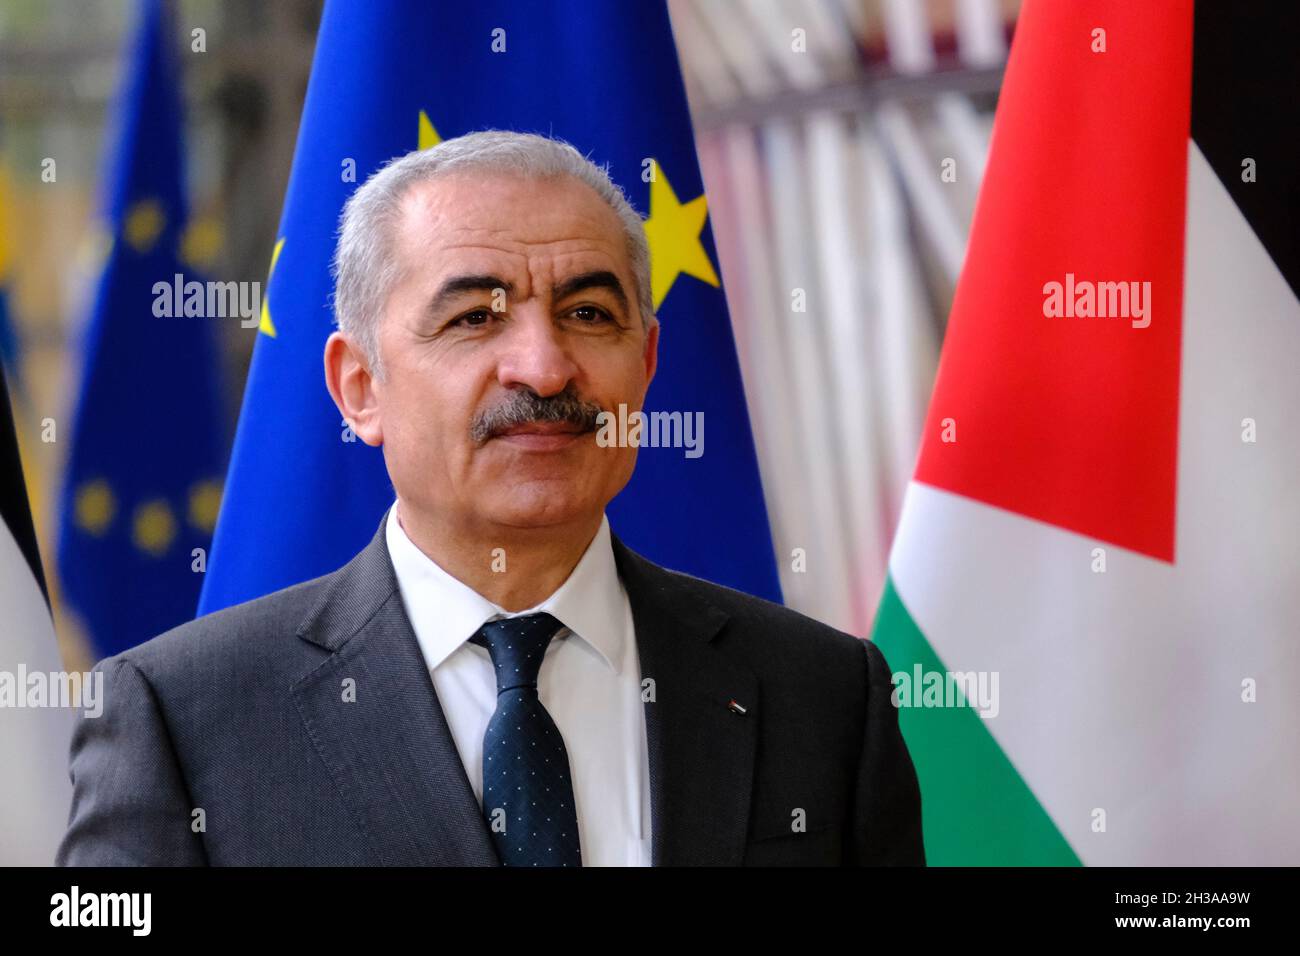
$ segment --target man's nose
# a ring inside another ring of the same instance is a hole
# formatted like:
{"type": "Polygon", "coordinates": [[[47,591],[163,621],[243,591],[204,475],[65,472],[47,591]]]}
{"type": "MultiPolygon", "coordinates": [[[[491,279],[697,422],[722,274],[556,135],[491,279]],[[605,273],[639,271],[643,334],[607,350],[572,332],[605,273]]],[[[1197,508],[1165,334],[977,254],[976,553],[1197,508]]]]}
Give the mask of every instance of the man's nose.
{"type": "Polygon", "coordinates": [[[498,379],[501,385],[508,388],[520,385],[527,386],[540,396],[545,397],[561,392],[578,375],[578,368],[568,351],[563,332],[546,309],[531,301],[514,306],[508,332],[499,340],[503,350],[498,360],[498,379]]]}

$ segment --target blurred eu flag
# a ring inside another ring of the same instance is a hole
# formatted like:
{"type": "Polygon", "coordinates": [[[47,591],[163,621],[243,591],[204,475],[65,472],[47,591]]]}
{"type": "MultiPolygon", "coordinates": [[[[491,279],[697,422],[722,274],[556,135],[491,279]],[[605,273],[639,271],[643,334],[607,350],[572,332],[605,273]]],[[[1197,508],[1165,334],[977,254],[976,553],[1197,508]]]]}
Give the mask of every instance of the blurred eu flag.
{"type": "Polygon", "coordinates": [[[134,645],[194,616],[220,499],[225,440],[213,322],[228,320],[207,315],[167,316],[175,302],[155,295],[155,284],[198,281],[180,256],[188,214],[184,188],[178,74],[172,55],[173,33],[160,0],[142,0],[115,120],[118,127],[103,198],[102,219],[111,239],[84,338],[82,378],[62,499],[58,565],[65,602],[83,621],[100,657],[134,645]]]}
{"type": "Polygon", "coordinates": [[[345,439],[345,427],[323,384],[322,351],[331,327],[329,268],[339,213],[350,192],[392,157],[471,131],[493,128],[539,133],[567,140],[609,171],[644,216],[652,254],[654,297],[662,326],[658,369],[645,409],[703,413],[708,432],[703,456],[687,460],[682,449],[641,449],[633,479],[608,510],[612,528],[628,545],[659,563],[778,601],[781,595],[739,370],[667,10],[663,1],[560,0],[528,4],[499,0],[470,3],[427,0],[327,0],[264,309],[201,609],[210,612],[333,570],[365,546],[394,497],[379,450],[345,439]]]}

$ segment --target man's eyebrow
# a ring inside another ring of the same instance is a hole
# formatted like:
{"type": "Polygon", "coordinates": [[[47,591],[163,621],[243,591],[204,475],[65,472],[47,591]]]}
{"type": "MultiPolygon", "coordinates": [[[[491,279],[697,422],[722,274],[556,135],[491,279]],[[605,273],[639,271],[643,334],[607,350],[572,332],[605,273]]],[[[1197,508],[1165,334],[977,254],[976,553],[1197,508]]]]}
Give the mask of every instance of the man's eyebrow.
{"type": "Polygon", "coordinates": [[[436,316],[447,306],[450,301],[467,292],[483,291],[492,292],[498,289],[504,290],[508,297],[513,295],[514,288],[511,283],[489,274],[469,274],[452,277],[444,281],[430,301],[427,310],[428,314],[436,316]]]}
{"type": "Polygon", "coordinates": [[[624,311],[628,309],[628,299],[621,283],[616,275],[606,270],[598,270],[576,275],[563,280],[555,286],[553,295],[555,300],[561,300],[581,291],[592,288],[605,288],[613,293],[624,311]]]}

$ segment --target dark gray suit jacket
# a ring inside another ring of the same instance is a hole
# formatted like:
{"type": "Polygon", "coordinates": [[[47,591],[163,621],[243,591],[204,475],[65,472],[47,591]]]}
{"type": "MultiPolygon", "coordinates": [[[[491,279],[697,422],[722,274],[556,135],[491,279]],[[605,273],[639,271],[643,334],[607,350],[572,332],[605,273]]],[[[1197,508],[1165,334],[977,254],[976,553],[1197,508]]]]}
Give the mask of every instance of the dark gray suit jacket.
{"type": "MultiPolygon", "coordinates": [[[[371,544],[337,572],[195,620],[100,663],[105,675],[105,710],[99,718],[79,717],[71,744],[72,807],[56,861],[59,865],[497,865],[498,859],[401,600],[381,524],[371,544]],[[355,701],[344,702],[344,681],[355,681],[355,701]]],[[[653,678],[654,700],[646,702],[653,865],[747,865],[924,864],[919,791],[913,765],[900,735],[888,667],[878,648],[783,607],[655,565],[612,538],[616,563],[632,607],[642,678],[653,678]],[[801,808],[805,832],[791,826],[801,808]]]]}

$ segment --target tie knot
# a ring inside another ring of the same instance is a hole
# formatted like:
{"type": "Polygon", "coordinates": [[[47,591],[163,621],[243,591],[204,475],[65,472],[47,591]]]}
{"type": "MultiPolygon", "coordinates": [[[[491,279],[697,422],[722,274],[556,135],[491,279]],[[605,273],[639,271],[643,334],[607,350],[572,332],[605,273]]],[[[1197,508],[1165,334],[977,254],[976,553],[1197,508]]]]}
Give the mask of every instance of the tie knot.
{"type": "Polygon", "coordinates": [[[551,639],[564,625],[551,614],[544,612],[517,617],[500,619],[487,622],[469,640],[488,649],[495,667],[498,693],[521,686],[535,687],[545,651],[551,639]]]}

